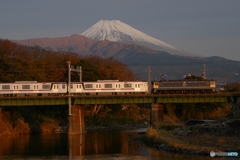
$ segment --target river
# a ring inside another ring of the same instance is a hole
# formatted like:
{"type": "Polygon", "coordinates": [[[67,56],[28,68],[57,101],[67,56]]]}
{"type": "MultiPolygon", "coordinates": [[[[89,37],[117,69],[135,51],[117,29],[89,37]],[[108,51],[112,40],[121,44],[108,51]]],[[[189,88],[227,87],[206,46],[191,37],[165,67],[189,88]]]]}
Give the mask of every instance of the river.
{"type": "Polygon", "coordinates": [[[147,146],[142,142],[136,142],[128,141],[128,139],[138,137],[142,135],[138,133],[146,132],[146,127],[142,129],[122,130],[109,131],[105,130],[97,131],[89,131],[85,134],[81,135],[67,135],[66,133],[56,134],[46,134],[24,135],[4,136],[0,137],[0,159],[16,159],[20,160],[25,159],[38,160],[42,159],[51,160],[63,160],[67,159],[82,160],[88,160],[92,159],[103,160],[135,160],[144,160],[148,159],[157,160],[193,160],[232,159],[228,157],[224,158],[213,158],[206,156],[199,156],[185,155],[163,151],[156,148],[147,146]]]}

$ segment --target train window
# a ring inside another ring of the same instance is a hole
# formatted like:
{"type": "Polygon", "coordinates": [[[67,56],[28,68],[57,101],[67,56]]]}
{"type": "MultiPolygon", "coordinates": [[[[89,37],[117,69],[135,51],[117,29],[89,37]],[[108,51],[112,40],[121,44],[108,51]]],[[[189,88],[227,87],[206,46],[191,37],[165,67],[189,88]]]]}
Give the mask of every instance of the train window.
{"type": "Polygon", "coordinates": [[[119,83],[119,87],[120,89],[120,85],[119,83]]]}
{"type": "Polygon", "coordinates": [[[137,88],[137,84],[135,84],[135,88],[137,88]]]}
{"type": "Polygon", "coordinates": [[[125,83],[124,86],[124,88],[131,88],[132,86],[132,84],[130,83],[125,83]]]}
{"type": "Polygon", "coordinates": [[[56,86],[54,84],[54,90],[56,86]]]}
{"type": "Polygon", "coordinates": [[[116,83],[116,88],[118,88],[118,85],[116,83]]]}
{"type": "Polygon", "coordinates": [[[22,89],[30,89],[30,85],[22,85],[22,89]]]}
{"type": "Polygon", "coordinates": [[[99,84],[99,88],[101,88],[101,84],[99,84]]]}
{"type": "Polygon", "coordinates": [[[112,88],[112,84],[105,84],[105,88],[112,88]]]}
{"type": "Polygon", "coordinates": [[[65,84],[62,84],[62,89],[65,89],[65,84]]]}
{"type": "Polygon", "coordinates": [[[10,85],[2,85],[2,89],[10,89],[10,85]]]}
{"type": "Polygon", "coordinates": [[[138,84],[138,88],[140,88],[140,84],[138,84]]]}
{"type": "Polygon", "coordinates": [[[85,88],[93,88],[93,84],[85,84],[85,88]]]}
{"type": "Polygon", "coordinates": [[[98,88],[98,84],[97,83],[96,88],[98,88]]]}
{"type": "Polygon", "coordinates": [[[50,85],[42,85],[42,89],[50,89],[50,85]]]}
{"type": "Polygon", "coordinates": [[[15,90],[15,85],[14,88],[15,90]]]}
{"type": "Polygon", "coordinates": [[[77,88],[78,90],[78,86],[77,84],[77,88]]]}
{"type": "Polygon", "coordinates": [[[71,84],[71,89],[73,89],[73,84],[71,84]]]}
{"type": "MultiPolygon", "coordinates": [[[[34,86],[34,90],[36,88],[35,84],[34,86]]],[[[15,90],[15,85],[14,88],[15,90]]]]}

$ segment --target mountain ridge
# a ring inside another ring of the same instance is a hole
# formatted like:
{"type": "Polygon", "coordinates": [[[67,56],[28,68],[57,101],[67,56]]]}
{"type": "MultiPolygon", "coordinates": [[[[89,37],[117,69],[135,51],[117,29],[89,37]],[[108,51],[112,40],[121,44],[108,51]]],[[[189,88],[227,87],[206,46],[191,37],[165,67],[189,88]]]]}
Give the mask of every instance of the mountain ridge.
{"type": "Polygon", "coordinates": [[[115,42],[124,42],[133,41],[143,46],[152,48],[152,49],[160,51],[165,51],[171,54],[187,56],[197,56],[197,55],[184,51],[166,43],[148,35],[124,23],[119,20],[101,20],[95,24],[81,34],[89,38],[97,40],[109,40],[115,42]]]}

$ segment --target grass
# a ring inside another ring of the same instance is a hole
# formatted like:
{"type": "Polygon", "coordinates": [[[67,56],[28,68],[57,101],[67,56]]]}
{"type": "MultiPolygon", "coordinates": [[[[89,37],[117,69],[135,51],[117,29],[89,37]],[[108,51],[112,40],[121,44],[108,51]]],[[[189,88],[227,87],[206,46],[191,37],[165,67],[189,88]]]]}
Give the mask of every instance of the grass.
{"type": "Polygon", "coordinates": [[[174,129],[177,128],[182,129],[186,129],[185,126],[178,125],[174,124],[169,124],[159,123],[157,129],[149,128],[145,135],[145,140],[147,143],[160,144],[167,144],[172,147],[176,148],[192,150],[196,150],[197,149],[203,152],[209,152],[213,150],[217,152],[223,151],[227,149],[225,148],[239,149],[240,140],[239,137],[230,137],[213,135],[203,134],[198,134],[198,131],[194,132],[190,135],[186,136],[182,136],[176,135],[174,129]]]}

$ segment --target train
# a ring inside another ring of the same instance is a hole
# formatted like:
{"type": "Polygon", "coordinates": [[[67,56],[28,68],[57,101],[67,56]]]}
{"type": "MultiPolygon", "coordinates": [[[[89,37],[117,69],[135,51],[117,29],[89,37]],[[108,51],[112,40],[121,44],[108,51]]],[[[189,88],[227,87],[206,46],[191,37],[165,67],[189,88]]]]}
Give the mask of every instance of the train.
{"type": "Polygon", "coordinates": [[[181,80],[170,80],[166,81],[165,79],[161,79],[161,80],[152,82],[152,93],[155,94],[199,94],[208,93],[212,93],[216,92],[216,84],[214,80],[187,80],[189,79],[181,80]]]}
{"type": "Polygon", "coordinates": [[[69,90],[67,83],[65,82],[48,82],[26,81],[17,81],[14,83],[0,83],[0,97],[10,97],[33,96],[47,96],[64,95],[68,95],[69,93],[72,95],[117,95],[140,94],[147,94],[148,92],[148,83],[144,81],[129,81],[109,80],[99,80],[96,82],[72,82],[69,90]]]}
{"type": "Polygon", "coordinates": [[[34,96],[62,96],[71,94],[72,95],[123,95],[146,94],[188,94],[214,93],[216,86],[214,80],[167,80],[169,81],[163,80],[155,81],[155,80],[151,82],[151,86],[149,86],[147,81],[130,81],[108,80],[99,80],[95,82],[72,82],[69,89],[67,82],[48,82],[26,81],[17,81],[14,83],[0,83],[0,97],[11,97],[34,96]],[[151,91],[149,91],[149,87],[152,87],[151,91]]]}

